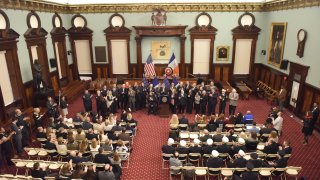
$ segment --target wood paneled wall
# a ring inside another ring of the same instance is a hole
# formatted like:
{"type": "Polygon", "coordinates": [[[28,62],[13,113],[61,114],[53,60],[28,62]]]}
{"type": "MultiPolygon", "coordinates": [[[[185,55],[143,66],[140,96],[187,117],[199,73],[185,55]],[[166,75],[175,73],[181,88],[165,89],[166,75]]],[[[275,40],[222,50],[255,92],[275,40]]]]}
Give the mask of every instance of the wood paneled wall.
{"type": "MultiPolygon", "coordinates": [[[[256,82],[259,80],[263,81],[266,84],[276,90],[279,90],[283,84],[286,88],[287,82],[288,81],[283,78],[289,76],[281,72],[271,68],[263,64],[255,64],[254,67],[254,76],[250,76],[250,80],[254,81],[252,82],[256,82]]],[[[306,83],[305,86],[304,90],[301,91],[303,98],[303,102],[301,107],[298,111],[299,116],[303,116],[306,112],[307,111],[311,110],[313,103],[316,102],[320,103],[320,88],[318,88],[306,83]]]]}

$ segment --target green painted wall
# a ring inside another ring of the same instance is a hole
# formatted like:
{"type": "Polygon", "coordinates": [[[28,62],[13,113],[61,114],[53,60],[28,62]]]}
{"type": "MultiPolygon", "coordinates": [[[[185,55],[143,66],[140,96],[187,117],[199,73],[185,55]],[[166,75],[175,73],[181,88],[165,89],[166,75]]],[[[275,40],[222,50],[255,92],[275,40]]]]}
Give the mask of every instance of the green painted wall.
{"type": "MultiPolygon", "coordinates": [[[[261,29],[257,44],[255,62],[267,64],[267,55],[261,55],[261,50],[268,51],[269,41],[269,34],[271,22],[288,22],[287,32],[284,53],[284,59],[304,64],[310,66],[309,76],[307,78],[307,83],[315,86],[320,87],[319,76],[320,66],[317,66],[318,63],[317,52],[320,46],[320,24],[316,23],[320,17],[320,7],[307,8],[291,10],[270,12],[253,12],[256,20],[255,25],[261,29]],[[296,32],[303,27],[308,33],[308,39],[306,44],[304,57],[300,59],[299,57],[295,55],[297,46],[296,32]]],[[[214,46],[214,52],[212,61],[216,64],[215,57],[215,50],[217,46],[225,45],[230,47],[230,60],[218,63],[231,63],[232,51],[232,35],[231,30],[238,25],[238,18],[244,12],[208,12],[212,17],[212,25],[218,29],[214,46]]],[[[19,39],[18,48],[19,59],[24,83],[32,79],[30,62],[25,40],[23,35],[27,28],[26,17],[29,11],[13,10],[4,10],[9,17],[12,29],[16,30],[21,36],[19,39]]],[[[185,47],[185,59],[186,63],[190,63],[191,59],[191,44],[190,40],[189,29],[194,26],[196,17],[201,12],[190,12],[186,13],[180,12],[170,12],[166,14],[168,16],[167,25],[187,25],[186,35],[187,37],[185,47]]],[[[83,14],[87,19],[88,27],[94,31],[93,38],[93,51],[95,46],[106,46],[105,36],[103,30],[109,26],[109,19],[112,13],[98,13],[94,14],[83,14]]],[[[130,57],[132,63],[136,63],[136,50],[135,31],[132,26],[147,26],[151,25],[151,13],[122,13],[126,22],[125,26],[132,30],[130,41],[130,57]]],[[[179,38],[175,37],[166,37],[162,38],[150,37],[142,39],[142,62],[145,62],[150,52],[151,46],[151,41],[156,40],[171,40],[171,49],[175,54],[179,62],[180,60],[180,45],[179,38]]],[[[50,32],[52,28],[52,19],[53,13],[49,13],[37,12],[40,16],[43,28],[50,32]]],[[[71,19],[73,15],[69,14],[60,14],[65,28],[68,29],[71,27],[71,19]]],[[[48,58],[54,58],[53,49],[50,33],[47,37],[47,46],[48,58]]],[[[69,40],[67,37],[67,50],[71,49],[69,40]]],[[[72,64],[72,57],[68,54],[68,63],[72,64]]],[[[54,69],[50,69],[52,72],[54,69]]]]}
{"type": "MultiPolygon", "coordinates": [[[[265,37],[266,41],[264,43],[265,49],[268,49],[269,45],[269,36],[271,29],[271,22],[287,22],[287,27],[285,44],[284,49],[283,59],[287,59],[290,61],[306,65],[310,67],[306,82],[316,87],[320,87],[320,60],[319,56],[320,46],[320,25],[319,21],[320,17],[320,7],[311,7],[313,8],[293,9],[295,10],[277,11],[268,13],[265,19],[266,23],[267,32],[265,37]],[[305,46],[304,57],[300,58],[296,55],[296,51],[298,46],[297,35],[298,29],[305,29],[308,34],[305,46]]],[[[267,54],[262,61],[263,63],[269,65],[267,66],[273,67],[267,63],[267,54]]],[[[287,74],[289,73],[289,67],[287,71],[281,71],[287,74]]]]}

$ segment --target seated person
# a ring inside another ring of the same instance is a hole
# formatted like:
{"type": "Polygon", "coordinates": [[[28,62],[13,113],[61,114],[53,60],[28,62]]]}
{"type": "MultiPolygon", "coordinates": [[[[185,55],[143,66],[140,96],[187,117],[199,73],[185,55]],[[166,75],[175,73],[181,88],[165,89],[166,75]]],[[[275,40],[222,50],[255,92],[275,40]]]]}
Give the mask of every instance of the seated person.
{"type": "Polygon", "coordinates": [[[110,131],[112,132],[112,133],[116,131],[122,131],[123,128],[120,126],[120,121],[117,121],[115,127],[114,125],[110,131]]]}
{"type": "Polygon", "coordinates": [[[247,112],[244,116],[242,122],[244,124],[252,124],[254,119],[253,114],[252,115],[251,111],[247,111],[247,112]]]}
{"type": "Polygon", "coordinates": [[[225,144],[229,142],[229,139],[228,138],[224,136],[222,139],[222,144],[217,147],[217,151],[220,153],[228,153],[231,157],[233,154],[233,153],[232,149],[229,145],[225,144]]]}
{"type": "Polygon", "coordinates": [[[81,141],[85,139],[86,137],[85,133],[84,133],[82,128],[78,128],[77,130],[77,134],[75,136],[75,140],[77,141],[81,141]]]}
{"type": "Polygon", "coordinates": [[[272,124],[265,124],[260,130],[259,132],[261,140],[264,142],[268,141],[267,140],[267,137],[262,136],[265,134],[269,134],[273,131],[272,124]]]}
{"type": "Polygon", "coordinates": [[[106,164],[104,168],[104,171],[99,171],[98,174],[98,179],[101,180],[99,179],[103,180],[102,179],[108,180],[111,179],[109,180],[113,180],[115,179],[115,175],[112,169],[112,166],[110,164],[106,164]]]}
{"type": "Polygon", "coordinates": [[[243,150],[239,150],[239,151],[236,155],[235,153],[235,158],[233,162],[234,163],[228,163],[228,167],[233,168],[245,168],[247,163],[247,161],[248,160],[244,159],[245,154],[246,155],[244,151],[243,150]]]}
{"type": "Polygon", "coordinates": [[[40,126],[36,129],[38,129],[38,132],[36,134],[36,138],[42,138],[46,139],[47,138],[46,133],[43,128],[43,127],[40,126]]]}
{"type": "Polygon", "coordinates": [[[206,129],[203,130],[204,136],[200,137],[200,139],[202,142],[206,142],[208,139],[212,139],[212,136],[210,135],[208,130],[206,129]]]}
{"type": "Polygon", "coordinates": [[[255,168],[259,168],[264,167],[267,165],[262,160],[257,157],[259,157],[257,153],[255,152],[254,152],[250,154],[251,159],[248,160],[248,162],[252,163],[254,167],[255,168]]]}
{"type": "Polygon", "coordinates": [[[121,140],[126,141],[130,141],[131,139],[128,133],[126,133],[126,129],[124,128],[123,128],[121,133],[118,135],[118,139],[121,140]]]}
{"type": "Polygon", "coordinates": [[[60,127],[56,133],[56,138],[62,137],[63,139],[67,139],[67,129],[65,129],[62,127],[60,127]]]}
{"type": "Polygon", "coordinates": [[[56,140],[58,141],[55,141],[56,148],[58,152],[65,153],[67,152],[67,147],[65,143],[64,144],[64,139],[61,137],[60,137],[56,140]]]}
{"type": "MultiPolygon", "coordinates": [[[[129,152],[129,148],[126,146],[122,140],[119,140],[116,148],[116,152],[119,153],[125,153],[129,152]]],[[[128,154],[123,154],[120,156],[122,160],[123,159],[124,159],[128,157],[128,154]]]]}
{"type": "Polygon", "coordinates": [[[35,162],[37,163],[34,163],[33,168],[31,171],[31,176],[34,178],[39,178],[44,179],[44,176],[45,178],[48,174],[46,170],[47,167],[40,167],[40,163],[39,162],[35,162]]]}
{"type": "Polygon", "coordinates": [[[238,142],[233,145],[233,154],[237,154],[239,151],[240,150],[245,151],[243,152],[247,152],[248,151],[246,147],[246,143],[244,139],[242,138],[238,138],[238,142]]]}
{"type": "Polygon", "coordinates": [[[213,140],[211,139],[209,139],[205,142],[207,143],[203,145],[202,148],[202,153],[205,154],[211,154],[213,150],[217,149],[214,147],[213,146],[213,140]]]}
{"type": "Polygon", "coordinates": [[[91,140],[95,138],[96,139],[98,139],[98,135],[94,133],[93,129],[90,128],[88,131],[87,135],[86,133],[86,138],[89,140],[91,140]]]}
{"type": "Polygon", "coordinates": [[[68,141],[67,146],[67,150],[78,150],[79,146],[78,142],[73,139],[75,138],[70,138],[68,141]]]}
{"type": "Polygon", "coordinates": [[[292,147],[290,145],[290,141],[288,140],[284,140],[283,144],[283,148],[282,146],[279,146],[279,149],[284,151],[286,155],[287,154],[291,154],[292,152],[292,147]]]}
{"type": "Polygon", "coordinates": [[[74,168],[72,172],[71,178],[74,179],[82,179],[82,177],[83,177],[85,173],[81,164],[79,163],[77,163],[74,168]]]}
{"type": "Polygon", "coordinates": [[[237,140],[236,136],[234,136],[234,130],[232,129],[230,129],[227,134],[228,140],[229,138],[229,142],[236,142],[237,140]]]}
{"type": "Polygon", "coordinates": [[[254,165],[250,162],[249,161],[246,165],[247,169],[247,171],[243,172],[241,175],[241,179],[244,180],[259,179],[259,173],[256,171],[251,171],[255,168],[254,165]]]}
{"type": "Polygon", "coordinates": [[[90,122],[90,118],[89,117],[85,117],[85,120],[82,125],[84,131],[85,130],[93,129],[93,126],[90,122]]]}
{"type": "Polygon", "coordinates": [[[98,150],[100,147],[100,141],[98,141],[98,140],[94,138],[94,140],[93,138],[89,147],[92,155],[93,157],[97,154],[98,150]]]}
{"type": "Polygon", "coordinates": [[[162,148],[162,153],[169,154],[173,154],[175,152],[175,148],[172,146],[174,143],[174,139],[170,138],[169,137],[167,144],[168,145],[163,145],[162,148]]]}
{"type": "Polygon", "coordinates": [[[55,143],[54,145],[55,140],[53,138],[52,139],[50,135],[48,138],[48,139],[45,144],[43,148],[47,150],[57,150],[56,147],[55,143]]]}
{"type": "Polygon", "coordinates": [[[202,153],[202,149],[200,145],[201,141],[198,139],[194,139],[192,147],[189,147],[189,153],[200,153],[201,154],[202,153]]]}
{"type": "Polygon", "coordinates": [[[271,139],[266,143],[266,145],[263,150],[263,153],[268,154],[277,154],[278,150],[279,152],[279,148],[278,144],[271,139]]]}
{"type": "Polygon", "coordinates": [[[254,132],[259,133],[260,129],[261,128],[256,127],[256,122],[254,122],[253,121],[252,126],[249,130],[248,128],[248,132],[251,132],[249,133],[254,132]]]}
{"type": "Polygon", "coordinates": [[[59,178],[71,178],[72,172],[73,171],[73,167],[72,165],[73,161],[71,159],[70,161],[62,166],[60,171],[59,174],[59,178]]]}
{"type": "Polygon", "coordinates": [[[185,145],[187,145],[187,142],[185,140],[181,140],[180,142],[180,146],[176,148],[176,151],[180,154],[188,154],[189,152],[189,148],[185,145]]]}
{"type": "Polygon", "coordinates": [[[216,133],[212,138],[214,142],[222,142],[223,137],[225,137],[220,133],[222,133],[222,129],[221,128],[217,128],[216,133]]]}
{"type": "Polygon", "coordinates": [[[173,114],[172,117],[169,122],[170,129],[177,129],[179,124],[179,120],[177,115],[175,114],[173,114]]]}
{"type": "Polygon", "coordinates": [[[87,167],[86,165],[84,172],[83,179],[91,180],[95,180],[99,179],[97,177],[96,166],[91,166],[87,167]]]}
{"type": "Polygon", "coordinates": [[[185,124],[189,125],[189,122],[185,115],[186,114],[183,114],[181,119],[179,119],[179,124],[185,124]]]}
{"type": "Polygon", "coordinates": [[[82,153],[79,152],[77,156],[77,153],[74,151],[70,151],[69,156],[70,161],[75,164],[89,161],[90,160],[84,157],[82,157],[82,153]]]}
{"type": "Polygon", "coordinates": [[[277,153],[278,155],[278,159],[274,162],[268,162],[269,165],[275,168],[283,168],[287,167],[287,158],[284,158],[285,154],[286,153],[282,150],[281,150],[277,153]]]}
{"type": "Polygon", "coordinates": [[[103,148],[100,147],[98,150],[98,154],[95,155],[94,158],[93,162],[95,163],[104,164],[111,164],[110,160],[108,158],[105,154],[101,154],[103,153],[103,148]]]}
{"type": "MultiPolygon", "coordinates": [[[[178,157],[179,157],[179,153],[177,152],[175,152],[173,158],[172,156],[169,160],[169,165],[170,167],[175,166],[182,166],[182,162],[180,161],[178,157]]],[[[178,174],[180,171],[181,170],[170,170],[170,174],[178,174]]]]}
{"type": "Polygon", "coordinates": [[[107,139],[104,144],[101,144],[101,148],[102,147],[104,151],[113,151],[112,140],[107,139]]]}
{"type": "MultiPolygon", "coordinates": [[[[212,158],[211,156],[207,161],[206,166],[209,168],[220,168],[224,166],[224,162],[223,159],[219,158],[219,152],[215,150],[213,150],[211,154],[212,154],[212,158]]],[[[214,174],[218,172],[212,172],[214,174]]]]}

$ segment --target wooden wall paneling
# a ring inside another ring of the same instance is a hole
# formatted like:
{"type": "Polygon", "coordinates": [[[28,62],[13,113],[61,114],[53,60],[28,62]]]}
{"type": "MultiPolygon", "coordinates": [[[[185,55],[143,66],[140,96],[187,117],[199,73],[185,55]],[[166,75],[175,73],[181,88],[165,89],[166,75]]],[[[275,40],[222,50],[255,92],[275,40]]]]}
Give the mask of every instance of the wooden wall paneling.
{"type": "Polygon", "coordinates": [[[260,75],[260,67],[256,66],[255,65],[254,71],[254,75],[253,82],[258,82],[256,81],[261,80],[259,79],[260,75]]]}
{"type": "Polygon", "coordinates": [[[271,73],[270,78],[270,83],[269,84],[271,85],[269,85],[272,89],[276,89],[274,88],[275,80],[275,74],[273,73],[271,73]]]}
{"type": "Polygon", "coordinates": [[[60,87],[59,86],[59,77],[57,73],[56,72],[52,72],[53,75],[51,77],[52,87],[54,91],[55,92],[59,92],[60,87]]]}
{"type": "Polygon", "coordinates": [[[25,93],[27,102],[27,106],[32,106],[33,102],[33,80],[29,81],[25,83],[24,84],[25,93]]]}
{"type": "Polygon", "coordinates": [[[74,64],[70,64],[69,66],[68,64],[68,78],[70,83],[73,79],[74,81],[74,75],[73,77],[74,71],[73,73],[74,67],[73,69],[74,64]]]}
{"type": "Polygon", "coordinates": [[[5,116],[5,110],[4,106],[5,108],[4,101],[2,95],[1,86],[0,88],[0,95],[1,93],[0,100],[0,107],[1,105],[0,112],[0,122],[3,122],[4,121],[6,117],[5,116]]]}
{"type": "Polygon", "coordinates": [[[266,70],[267,69],[262,68],[261,70],[260,79],[258,80],[262,80],[260,81],[265,82],[266,70]]]}
{"type": "Polygon", "coordinates": [[[283,79],[281,75],[277,75],[276,74],[275,79],[274,89],[278,91],[279,89],[280,91],[282,80],[283,79]]]}
{"type": "Polygon", "coordinates": [[[264,82],[269,86],[270,86],[269,79],[270,81],[270,71],[268,70],[267,69],[266,74],[264,82]]]}
{"type": "Polygon", "coordinates": [[[230,72],[230,66],[224,66],[223,69],[222,80],[225,81],[230,81],[229,77],[231,76],[229,76],[230,72]]]}
{"type": "Polygon", "coordinates": [[[221,80],[221,76],[220,78],[221,74],[221,71],[222,67],[220,66],[215,66],[214,69],[214,79],[217,83],[218,82],[221,80]]]}
{"type": "Polygon", "coordinates": [[[303,100],[304,98],[302,108],[301,112],[303,112],[301,113],[309,111],[311,109],[313,102],[312,103],[313,99],[314,91],[313,93],[312,89],[308,88],[306,88],[303,95],[303,97],[304,95],[303,100]]]}

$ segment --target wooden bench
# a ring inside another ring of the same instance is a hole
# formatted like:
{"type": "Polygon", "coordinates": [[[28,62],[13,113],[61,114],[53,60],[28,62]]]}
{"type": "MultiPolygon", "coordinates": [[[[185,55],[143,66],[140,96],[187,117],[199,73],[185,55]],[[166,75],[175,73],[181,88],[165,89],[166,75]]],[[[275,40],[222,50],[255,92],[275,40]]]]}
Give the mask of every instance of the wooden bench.
{"type": "MultiPolygon", "coordinates": [[[[64,87],[61,89],[62,93],[63,96],[67,96],[66,97],[69,103],[76,99],[79,95],[83,93],[86,88],[87,84],[85,83],[87,82],[81,81],[76,80],[69,83],[68,86],[64,87]]],[[[59,95],[57,94],[56,94],[57,96],[59,95]]]]}

